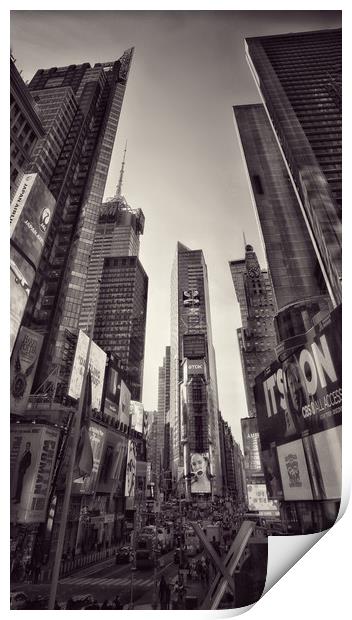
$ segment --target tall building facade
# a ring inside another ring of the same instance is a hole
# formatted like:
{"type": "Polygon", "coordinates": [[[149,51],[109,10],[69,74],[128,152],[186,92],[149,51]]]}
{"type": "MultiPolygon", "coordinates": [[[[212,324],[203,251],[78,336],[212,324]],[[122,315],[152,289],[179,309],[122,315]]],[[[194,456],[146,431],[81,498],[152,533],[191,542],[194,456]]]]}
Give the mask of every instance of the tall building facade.
{"type": "Polygon", "coordinates": [[[38,106],[32,97],[27,86],[24,82],[15,64],[14,60],[10,57],[10,196],[12,197],[24,172],[30,163],[34,147],[39,139],[43,137],[45,133],[38,106]]]}
{"type": "Polygon", "coordinates": [[[319,259],[333,305],[341,302],[341,206],[342,202],[341,185],[342,180],[341,165],[341,66],[342,60],[341,29],[295,33],[246,39],[246,52],[248,61],[285,161],[287,172],[291,179],[319,259]]]}
{"type": "Polygon", "coordinates": [[[92,311],[97,293],[97,287],[98,281],[101,277],[105,257],[123,257],[134,256],[139,257],[139,237],[144,231],[144,216],[141,209],[132,209],[121,194],[102,204],[98,221],[90,259],[83,297],[79,321],[80,328],[85,330],[90,328],[92,317],[92,311]]]}
{"type": "Polygon", "coordinates": [[[118,256],[104,258],[102,273],[96,308],[96,316],[93,336],[94,340],[104,351],[113,353],[118,357],[125,372],[126,382],[131,394],[131,400],[142,401],[145,338],[147,303],[148,287],[148,278],[137,256],[118,256]]]}
{"type": "Polygon", "coordinates": [[[207,269],[202,251],[190,249],[178,242],[172,273],[171,296],[171,336],[170,359],[170,461],[174,479],[179,479],[181,471],[186,478],[186,495],[201,493],[222,495],[222,480],[218,415],[218,401],[215,356],[212,337],[207,269]],[[198,480],[197,471],[203,470],[202,478],[204,485],[198,480]]]}
{"type": "Polygon", "coordinates": [[[78,333],[80,312],[86,277],[111,157],[133,53],[132,48],[125,52],[119,60],[107,63],[97,63],[93,68],[88,63],[38,70],[28,86],[31,94],[38,105],[47,135],[37,143],[29,170],[40,174],[55,198],[57,203],[51,227],[44,246],[41,260],[29,298],[24,321],[26,325],[44,335],[44,343],[36,377],[36,386],[40,385],[54,368],[60,372],[56,389],[66,391],[70,370],[64,360],[67,338],[78,333]]]}
{"type": "Polygon", "coordinates": [[[256,254],[251,245],[245,245],[245,259],[230,261],[230,269],[237,298],[240,308],[242,327],[237,330],[237,334],[249,416],[256,416],[256,410],[254,393],[255,377],[276,358],[275,353],[276,338],[274,326],[275,306],[273,289],[267,270],[261,270],[256,254]]]}

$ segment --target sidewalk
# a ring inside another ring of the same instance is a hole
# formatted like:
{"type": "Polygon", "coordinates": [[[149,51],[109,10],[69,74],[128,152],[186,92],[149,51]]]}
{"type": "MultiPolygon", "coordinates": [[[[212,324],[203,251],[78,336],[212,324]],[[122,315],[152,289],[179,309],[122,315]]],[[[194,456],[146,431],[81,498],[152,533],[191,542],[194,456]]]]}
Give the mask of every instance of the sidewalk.
{"type": "MultiPolygon", "coordinates": [[[[206,595],[210,585],[200,581],[193,581],[189,579],[186,579],[186,600],[188,597],[192,598],[197,599],[197,608],[198,610],[203,601],[206,595]]],[[[143,609],[154,609],[151,600],[153,597],[153,592],[149,591],[137,600],[133,607],[134,610],[143,609]]],[[[169,583],[171,584],[176,580],[177,572],[174,576],[168,579],[169,583]]],[[[155,609],[159,610],[161,609],[159,600],[158,598],[158,603],[155,609]]],[[[129,609],[129,603],[124,606],[125,610],[129,609]]],[[[159,584],[161,573],[159,573],[158,578],[158,584],[159,584]]],[[[171,592],[170,608],[171,608],[172,594],[171,592]]],[[[184,609],[188,609],[185,606],[184,609]]]]}

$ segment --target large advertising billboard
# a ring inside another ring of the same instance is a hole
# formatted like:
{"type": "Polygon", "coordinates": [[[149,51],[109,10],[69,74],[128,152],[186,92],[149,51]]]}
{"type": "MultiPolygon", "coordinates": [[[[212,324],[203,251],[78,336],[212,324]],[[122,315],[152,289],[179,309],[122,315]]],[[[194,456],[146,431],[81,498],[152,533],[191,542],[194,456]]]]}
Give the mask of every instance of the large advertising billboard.
{"type": "Polygon", "coordinates": [[[79,492],[83,494],[91,494],[95,492],[97,484],[99,471],[102,460],[104,445],[105,433],[105,429],[92,422],[89,424],[89,436],[92,449],[93,459],[93,467],[91,473],[83,478],[76,479],[74,484],[79,484],[79,492]]]}
{"type": "Polygon", "coordinates": [[[11,354],[19,331],[35,274],[34,268],[17,252],[15,248],[11,246],[10,249],[10,354],[11,354]]]}
{"type": "MultiPolygon", "coordinates": [[[[101,405],[102,395],[104,380],[106,361],[106,354],[93,340],[91,344],[89,366],[91,371],[92,385],[92,409],[101,410],[101,405]]],[[[80,398],[83,380],[85,365],[88,351],[89,337],[80,329],[78,337],[73,365],[68,390],[68,395],[76,399],[80,398]]]]}
{"type": "Polygon", "coordinates": [[[128,440],[127,462],[126,466],[125,489],[125,498],[134,498],[135,494],[136,476],[136,466],[137,454],[136,443],[132,440],[128,440]]]}
{"type": "Polygon", "coordinates": [[[202,493],[211,493],[211,474],[209,453],[192,453],[191,456],[191,494],[202,493]]]}
{"type": "Polygon", "coordinates": [[[110,363],[106,369],[105,389],[104,408],[104,413],[105,413],[111,416],[115,419],[118,419],[118,405],[119,395],[118,391],[119,375],[117,371],[110,363]]]}
{"type": "Polygon", "coordinates": [[[256,418],[252,417],[253,418],[241,418],[241,426],[243,443],[243,447],[245,463],[244,463],[247,476],[258,474],[262,472],[260,456],[260,444],[259,435],[256,418]]]}
{"type": "Polygon", "coordinates": [[[11,523],[40,523],[46,520],[46,512],[54,466],[56,457],[59,435],[58,429],[36,424],[25,425],[19,424],[11,426],[10,437],[10,479],[11,501],[11,523]]]}
{"type": "Polygon", "coordinates": [[[127,386],[123,380],[121,380],[120,389],[120,394],[118,412],[118,417],[119,421],[127,425],[128,426],[130,422],[130,407],[131,395],[130,391],[127,386]]]}
{"type": "Polygon", "coordinates": [[[259,514],[265,514],[278,515],[279,513],[278,507],[276,503],[268,499],[267,490],[265,484],[255,483],[257,484],[247,484],[248,507],[249,511],[259,512],[259,514]]]}
{"type": "Polygon", "coordinates": [[[280,478],[285,499],[303,500],[308,498],[315,499],[338,499],[341,475],[341,452],[339,439],[341,432],[342,412],[341,335],[341,305],[317,325],[307,332],[304,343],[300,346],[282,362],[275,362],[256,378],[255,392],[258,426],[260,437],[262,462],[265,478],[269,488],[269,479],[278,481],[276,497],[280,497],[280,478]],[[298,469],[302,478],[302,484],[293,485],[293,472],[298,469]],[[273,452],[276,446],[280,472],[278,476],[273,452]],[[329,482],[326,473],[327,462],[329,470],[335,472],[329,482]],[[286,454],[286,445],[292,445],[295,449],[292,453],[286,454]],[[307,482],[305,476],[305,468],[309,474],[307,482]],[[292,454],[292,467],[290,463],[289,454],[292,454]],[[291,486],[289,486],[289,472],[291,476],[291,486]]]}
{"type": "Polygon", "coordinates": [[[142,403],[138,401],[130,400],[130,417],[131,427],[138,432],[143,433],[144,408],[142,403]]]}
{"type": "Polygon", "coordinates": [[[56,202],[53,196],[37,173],[24,175],[11,204],[10,226],[11,242],[16,245],[29,260],[36,269],[38,267],[44,244],[49,228],[56,202]]]}
{"type": "Polygon", "coordinates": [[[10,409],[12,414],[23,414],[26,410],[31,389],[43,341],[43,336],[36,332],[25,327],[21,327],[19,333],[11,359],[10,372],[10,409]]]}
{"type": "Polygon", "coordinates": [[[120,493],[123,489],[123,484],[122,486],[124,470],[123,466],[126,460],[127,450],[127,438],[116,434],[116,433],[106,430],[106,436],[99,474],[99,479],[97,487],[97,492],[107,492],[112,493],[116,492],[120,493]]]}

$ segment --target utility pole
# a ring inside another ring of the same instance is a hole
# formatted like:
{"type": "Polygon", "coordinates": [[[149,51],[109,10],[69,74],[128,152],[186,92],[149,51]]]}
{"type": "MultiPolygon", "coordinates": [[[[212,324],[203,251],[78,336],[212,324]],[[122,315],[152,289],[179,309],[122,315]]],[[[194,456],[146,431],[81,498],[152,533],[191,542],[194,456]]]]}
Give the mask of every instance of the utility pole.
{"type": "Polygon", "coordinates": [[[57,546],[50,589],[48,609],[55,609],[55,604],[59,577],[67,522],[73,479],[73,475],[76,458],[77,447],[80,435],[82,414],[87,377],[89,366],[90,355],[96,312],[99,285],[100,279],[97,284],[97,292],[94,307],[92,321],[90,328],[88,347],[81,390],[73,433],[73,439],[66,480],[62,511],[59,530],[57,546]]]}

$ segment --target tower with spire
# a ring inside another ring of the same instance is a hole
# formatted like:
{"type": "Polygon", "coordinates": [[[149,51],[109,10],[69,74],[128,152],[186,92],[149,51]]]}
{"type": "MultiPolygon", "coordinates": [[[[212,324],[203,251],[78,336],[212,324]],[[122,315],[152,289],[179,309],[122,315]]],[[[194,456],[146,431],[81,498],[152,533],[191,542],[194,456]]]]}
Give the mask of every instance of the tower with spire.
{"type": "Polygon", "coordinates": [[[88,328],[90,309],[94,300],[98,280],[102,274],[104,258],[111,257],[139,256],[140,235],[143,234],[145,218],[141,209],[132,209],[122,194],[122,187],[125,168],[127,145],[126,140],[116,193],[112,198],[108,198],[101,206],[89,266],[81,308],[79,325],[84,331],[88,328]]]}

